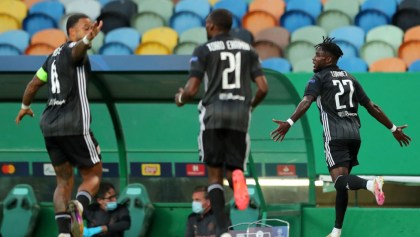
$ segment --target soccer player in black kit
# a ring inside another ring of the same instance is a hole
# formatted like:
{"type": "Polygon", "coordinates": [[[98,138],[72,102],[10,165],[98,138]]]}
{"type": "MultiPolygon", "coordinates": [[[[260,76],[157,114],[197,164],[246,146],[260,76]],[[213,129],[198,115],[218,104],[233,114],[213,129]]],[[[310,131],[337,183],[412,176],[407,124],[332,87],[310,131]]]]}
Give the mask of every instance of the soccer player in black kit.
{"type": "Polygon", "coordinates": [[[82,213],[98,190],[102,174],[102,165],[99,147],[90,129],[91,118],[86,88],[90,71],[90,65],[86,50],[90,49],[91,43],[102,27],[102,21],[92,23],[88,16],[81,14],[74,14],[68,18],[66,27],[69,40],[58,48],[48,57],[43,65],[28,84],[24,93],[22,101],[22,106],[16,118],[17,125],[25,115],[34,116],[30,105],[37,91],[44,85],[48,85],[48,100],[47,105],[42,115],[40,124],[49,156],[55,170],[57,184],[54,194],[55,217],[58,227],[59,237],[81,237],[83,233],[83,224],[82,213]],[[77,167],[83,179],[76,196],[76,200],[71,200],[71,194],[74,183],[74,176],[73,167],[77,167]]]}
{"type": "Polygon", "coordinates": [[[337,61],[343,54],[338,45],[333,42],[333,38],[326,37],[321,44],[315,45],[316,51],[313,61],[315,74],[308,82],[303,98],[292,115],[287,121],[273,120],[279,126],[271,134],[274,141],[282,141],[290,128],[309,108],[312,103],[316,100],[320,113],[321,121],[323,126],[324,148],[326,156],[326,162],[332,179],[335,183],[336,195],[335,209],[336,213],[335,225],[332,231],[327,237],[340,237],[348,200],[348,190],[367,189],[374,194],[378,205],[383,205],[385,196],[382,190],[383,178],[379,176],[372,180],[366,180],[351,174],[352,167],[358,165],[357,157],[361,141],[359,132],[360,124],[358,109],[359,104],[366,108],[369,114],[389,129],[401,146],[410,144],[411,139],[402,130],[408,126],[395,126],[385,114],[380,107],[371,101],[357,80],[345,71],[338,68],[337,61]]]}
{"type": "Polygon", "coordinates": [[[211,12],[206,20],[206,29],[209,40],[195,49],[190,61],[189,79],[184,88],[181,88],[175,96],[175,101],[178,107],[191,100],[197,94],[201,81],[205,83],[205,93],[198,106],[199,110],[200,130],[199,140],[200,158],[206,165],[208,170],[209,182],[208,190],[210,202],[216,219],[216,236],[230,236],[228,229],[229,222],[224,212],[225,202],[223,184],[223,166],[226,170],[226,176],[233,191],[236,205],[241,210],[247,208],[249,201],[249,196],[243,172],[249,150],[250,142],[248,131],[251,114],[251,110],[257,106],[264,98],[269,89],[256,52],[249,44],[229,35],[232,23],[232,14],[224,9],[218,9],[211,12]],[[257,87],[255,98],[252,94],[251,82],[256,83],[257,87]]]}

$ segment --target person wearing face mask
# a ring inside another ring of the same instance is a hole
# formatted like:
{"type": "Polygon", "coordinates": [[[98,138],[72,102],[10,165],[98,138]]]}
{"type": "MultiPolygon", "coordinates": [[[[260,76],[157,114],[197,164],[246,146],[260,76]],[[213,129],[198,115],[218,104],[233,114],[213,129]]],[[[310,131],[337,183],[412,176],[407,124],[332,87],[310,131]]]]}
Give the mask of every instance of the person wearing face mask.
{"type": "Polygon", "coordinates": [[[188,217],[186,230],[185,237],[216,237],[216,218],[211,208],[210,200],[208,195],[207,186],[198,186],[194,188],[192,196],[192,213],[188,217]]]}
{"type": "Polygon", "coordinates": [[[125,205],[117,204],[117,195],[114,186],[110,183],[102,182],[96,197],[96,203],[90,205],[84,213],[84,216],[87,222],[87,227],[85,227],[83,233],[83,237],[101,236],[102,237],[124,237],[124,231],[130,229],[131,220],[128,209],[125,205]]]}

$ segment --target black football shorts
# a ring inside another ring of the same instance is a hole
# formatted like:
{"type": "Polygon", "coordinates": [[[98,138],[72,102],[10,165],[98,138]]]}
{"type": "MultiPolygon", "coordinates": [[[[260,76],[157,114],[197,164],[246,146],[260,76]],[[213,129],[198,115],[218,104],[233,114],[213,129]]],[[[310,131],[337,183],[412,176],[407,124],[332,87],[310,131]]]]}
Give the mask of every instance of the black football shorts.
{"type": "Polygon", "coordinates": [[[91,167],[97,163],[101,162],[101,159],[98,142],[97,142],[92,133],[87,135],[62,136],[50,137],[45,137],[45,142],[48,153],[53,166],[57,166],[63,164],[68,161],[74,166],[83,168],[86,167],[91,167]]]}
{"type": "Polygon", "coordinates": [[[208,130],[201,131],[198,140],[200,155],[200,160],[207,165],[217,167],[221,167],[225,166],[227,170],[232,170],[239,169],[244,170],[248,158],[250,143],[249,135],[247,133],[235,130],[225,129],[210,129],[208,130]]]}

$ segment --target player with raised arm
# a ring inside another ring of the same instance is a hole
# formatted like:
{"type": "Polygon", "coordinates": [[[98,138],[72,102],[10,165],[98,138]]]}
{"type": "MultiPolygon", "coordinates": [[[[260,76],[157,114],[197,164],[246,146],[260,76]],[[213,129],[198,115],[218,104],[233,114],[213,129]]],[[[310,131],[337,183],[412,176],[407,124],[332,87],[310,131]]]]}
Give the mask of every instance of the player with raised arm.
{"type": "Polygon", "coordinates": [[[273,120],[279,126],[271,134],[273,140],[281,142],[291,127],[309,108],[315,100],[320,112],[320,116],[323,127],[324,146],[326,162],[333,182],[335,183],[336,195],[335,209],[336,213],[335,225],[332,231],[327,237],[340,237],[348,200],[348,190],[367,189],[373,193],[378,205],[383,205],[386,198],[382,189],[383,183],[383,177],[377,177],[372,180],[366,180],[350,174],[353,167],[359,164],[357,157],[361,142],[359,130],[361,126],[358,111],[359,104],[365,107],[371,116],[388,128],[401,146],[410,144],[411,139],[402,130],[408,126],[395,126],[385,114],[380,107],[371,101],[358,81],[351,74],[337,67],[337,62],[343,53],[338,45],[333,42],[333,38],[326,37],[321,44],[315,45],[316,51],[313,61],[315,73],[308,83],[303,98],[292,115],[287,121],[273,120]]]}
{"type": "Polygon", "coordinates": [[[90,70],[90,63],[86,52],[91,46],[91,42],[102,28],[102,21],[92,23],[88,16],[81,14],[73,14],[68,18],[66,27],[69,40],[58,48],[48,57],[43,65],[28,84],[23,96],[21,108],[16,118],[16,123],[19,124],[23,117],[27,115],[33,117],[34,113],[30,107],[34,97],[42,86],[48,85],[48,100],[47,105],[41,117],[41,128],[49,156],[55,171],[57,184],[54,194],[55,219],[58,225],[59,237],[83,237],[83,224],[82,213],[98,190],[102,174],[102,165],[99,146],[90,129],[91,119],[86,87],[87,87],[90,70]],[[71,195],[74,183],[74,176],[73,167],[77,167],[83,179],[76,196],[76,200],[71,200],[71,195]]]}

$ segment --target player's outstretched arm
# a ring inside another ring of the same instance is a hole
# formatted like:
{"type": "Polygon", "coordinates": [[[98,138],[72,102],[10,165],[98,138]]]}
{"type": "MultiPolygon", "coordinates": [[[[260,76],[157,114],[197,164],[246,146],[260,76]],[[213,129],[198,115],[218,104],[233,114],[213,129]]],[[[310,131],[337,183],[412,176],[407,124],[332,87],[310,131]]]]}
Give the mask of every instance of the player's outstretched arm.
{"type": "Polygon", "coordinates": [[[17,116],[15,120],[16,124],[19,124],[22,119],[25,115],[28,115],[32,117],[35,115],[30,107],[31,103],[38,90],[46,83],[42,81],[35,75],[32,80],[28,83],[23,96],[21,109],[19,111],[17,116]]]}
{"type": "Polygon", "coordinates": [[[302,100],[297,107],[295,111],[290,118],[285,121],[284,121],[273,119],[273,122],[277,123],[278,127],[274,130],[270,134],[273,140],[276,141],[282,141],[292,125],[302,116],[303,116],[310,107],[315,98],[310,95],[306,95],[302,100]]]}
{"type": "Polygon", "coordinates": [[[404,133],[403,131],[408,125],[399,126],[395,126],[391,121],[386,115],[380,107],[371,101],[365,106],[365,107],[371,116],[381,123],[386,127],[391,130],[392,133],[395,139],[399,142],[400,146],[404,146],[402,145],[408,146],[411,141],[411,138],[404,133]]]}
{"type": "Polygon", "coordinates": [[[91,24],[87,33],[81,40],[79,40],[75,47],[73,47],[72,53],[72,57],[74,62],[77,62],[85,57],[87,51],[91,46],[91,42],[101,30],[103,24],[102,20],[98,22],[96,21],[91,24]]]}

